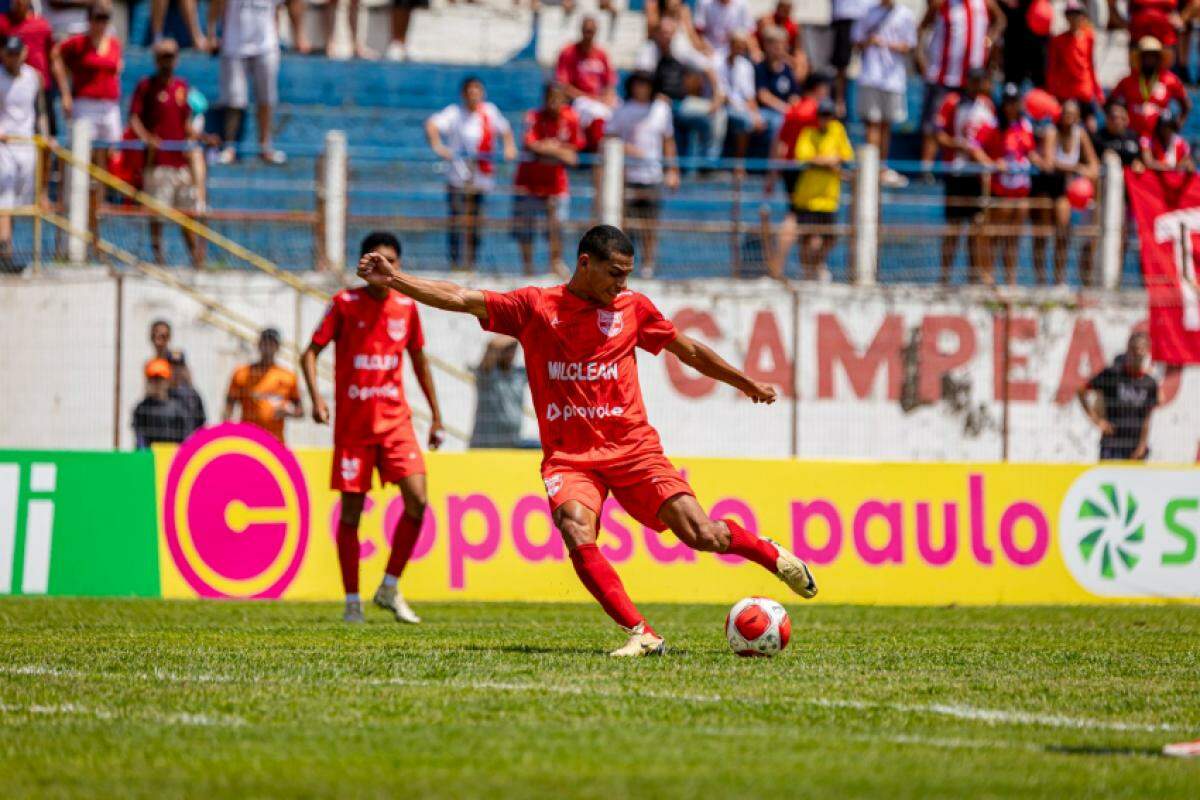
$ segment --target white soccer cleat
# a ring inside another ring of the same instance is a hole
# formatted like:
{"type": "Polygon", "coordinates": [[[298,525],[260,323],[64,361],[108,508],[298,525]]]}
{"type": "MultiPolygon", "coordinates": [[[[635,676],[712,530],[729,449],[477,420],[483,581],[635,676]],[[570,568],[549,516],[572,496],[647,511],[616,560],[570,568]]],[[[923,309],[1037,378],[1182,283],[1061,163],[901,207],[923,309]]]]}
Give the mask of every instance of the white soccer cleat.
{"type": "Polygon", "coordinates": [[[356,624],[363,624],[365,620],[361,601],[353,600],[346,600],[343,616],[343,621],[347,623],[356,624]]]}
{"type": "Polygon", "coordinates": [[[393,612],[395,619],[399,622],[410,624],[419,624],[422,620],[411,608],[395,586],[380,585],[372,600],[379,608],[393,612]]]}
{"type": "Polygon", "coordinates": [[[778,553],[776,565],[777,577],[797,594],[806,599],[811,599],[818,593],[817,585],[811,571],[805,562],[773,540],[768,539],[776,548],[778,553]]]}
{"type": "Polygon", "coordinates": [[[629,634],[629,639],[625,645],[611,652],[610,657],[660,656],[665,654],[666,648],[664,639],[656,634],[647,630],[644,621],[632,628],[621,628],[629,634]]]}

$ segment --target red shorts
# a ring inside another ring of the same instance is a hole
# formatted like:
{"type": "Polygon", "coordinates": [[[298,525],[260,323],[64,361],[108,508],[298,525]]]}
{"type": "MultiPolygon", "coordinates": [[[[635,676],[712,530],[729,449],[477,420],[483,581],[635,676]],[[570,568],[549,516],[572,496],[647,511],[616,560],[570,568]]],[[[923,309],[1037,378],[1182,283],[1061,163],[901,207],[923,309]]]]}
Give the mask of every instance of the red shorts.
{"type": "Polygon", "coordinates": [[[641,524],[656,531],[663,531],[667,527],[658,517],[658,511],[666,501],[680,494],[695,495],[687,481],[662,453],[654,453],[617,464],[587,468],[557,463],[552,458],[543,463],[542,474],[552,511],[570,500],[578,501],[599,516],[605,499],[610,492],[626,511],[641,524]]]}
{"type": "Polygon", "coordinates": [[[1172,47],[1178,42],[1178,33],[1171,24],[1167,13],[1157,8],[1133,14],[1129,20],[1130,32],[1130,45],[1132,49],[1143,36],[1151,36],[1157,39],[1165,47],[1172,47]]]}
{"type": "Polygon", "coordinates": [[[397,436],[383,442],[367,444],[335,445],[333,455],[331,488],[336,491],[351,493],[365,493],[371,491],[373,472],[378,471],[381,484],[396,483],[410,475],[424,474],[426,470],[421,450],[410,429],[407,436],[397,436]]]}

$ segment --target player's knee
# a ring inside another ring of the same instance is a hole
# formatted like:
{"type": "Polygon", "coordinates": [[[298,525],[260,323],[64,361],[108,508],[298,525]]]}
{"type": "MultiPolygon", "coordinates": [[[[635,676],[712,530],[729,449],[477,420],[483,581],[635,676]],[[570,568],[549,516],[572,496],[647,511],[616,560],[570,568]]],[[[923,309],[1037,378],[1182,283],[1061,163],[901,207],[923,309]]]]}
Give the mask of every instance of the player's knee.
{"type": "Polygon", "coordinates": [[[568,513],[558,514],[556,525],[565,543],[570,550],[582,545],[595,542],[595,533],[589,519],[584,513],[568,513]]]}
{"type": "Polygon", "coordinates": [[[362,508],[361,502],[350,502],[343,500],[341,507],[339,518],[340,526],[347,527],[357,530],[361,516],[362,508]]]}
{"type": "Polygon", "coordinates": [[[424,495],[405,497],[405,515],[409,518],[415,520],[423,520],[427,509],[427,499],[424,495]]]}

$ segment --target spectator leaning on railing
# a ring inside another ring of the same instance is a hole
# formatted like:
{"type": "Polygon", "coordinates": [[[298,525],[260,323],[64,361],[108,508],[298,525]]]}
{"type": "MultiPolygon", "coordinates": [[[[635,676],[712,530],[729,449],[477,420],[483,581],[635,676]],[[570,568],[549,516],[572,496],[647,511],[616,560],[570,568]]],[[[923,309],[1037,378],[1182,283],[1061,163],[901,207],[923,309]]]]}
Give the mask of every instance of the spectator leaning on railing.
{"type": "MultiPolygon", "coordinates": [[[[37,150],[29,139],[36,133],[47,134],[47,128],[39,73],[25,62],[26,46],[22,40],[14,36],[4,38],[1,59],[3,68],[0,72],[0,211],[34,205],[36,193],[35,181],[37,150]]],[[[0,213],[0,272],[19,272],[24,267],[14,262],[12,240],[13,220],[11,215],[0,213]]]]}
{"type": "Polygon", "coordinates": [[[274,328],[265,328],[260,333],[258,343],[259,359],[255,362],[239,366],[232,375],[229,385],[222,420],[232,420],[236,411],[240,411],[240,421],[260,427],[282,442],[284,438],[285,420],[302,418],[304,414],[296,374],[292,371],[278,365],[276,359],[281,343],[280,332],[274,328]]]}
{"type": "Polygon", "coordinates": [[[519,245],[525,275],[533,274],[535,231],[541,220],[546,226],[551,268],[555,274],[565,278],[567,270],[562,258],[562,228],[568,218],[570,201],[567,167],[578,164],[578,153],[584,142],[578,119],[566,102],[565,91],[556,83],[548,83],[544,89],[542,107],[526,113],[522,142],[523,154],[514,181],[513,234],[519,245]]]}
{"type": "Polygon", "coordinates": [[[986,211],[985,224],[991,235],[983,234],[982,261],[976,264],[985,284],[995,284],[993,252],[997,243],[1005,271],[1005,281],[1015,286],[1019,232],[1028,220],[1029,200],[1032,188],[1032,171],[1046,166],[1039,153],[1033,127],[1022,113],[1022,96],[1019,87],[1012,83],[1004,85],[1001,95],[1001,104],[996,126],[982,137],[983,153],[975,153],[974,158],[982,166],[991,167],[990,194],[993,200],[986,211]]]}
{"type": "Polygon", "coordinates": [[[1093,137],[1093,147],[1102,161],[1106,152],[1113,152],[1121,159],[1121,165],[1139,170],[1142,166],[1140,160],[1141,150],[1139,137],[1129,126],[1129,114],[1124,100],[1117,96],[1109,97],[1105,107],[1104,123],[1093,137]]]}
{"type": "Polygon", "coordinates": [[[886,188],[901,188],[907,185],[908,180],[887,166],[892,126],[907,122],[907,62],[909,54],[917,44],[916,20],[911,11],[892,0],[881,0],[866,10],[852,30],[854,46],[860,50],[862,63],[857,85],[857,114],[866,124],[867,141],[880,149],[881,183],[886,188]]]}
{"type": "Polygon", "coordinates": [[[921,122],[923,136],[921,158],[927,181],[932,181],[931,169],[938,150],[937,117],[947,94],[963,89],[971,71],[985,68],[989,62],[993,44],[998,40],[1004,27],[1004,16],[995,0],[929,0],[925,14],[918,27],[918,47],[915,54],[919,70],[923,75],[925,89],[922,103],[921,122]]]}
{"type": "Polygon", "coordinates": [[[259,142],[259,156],[265,163],[279,165],[286,162],[286,154],[272,146],[272,121],[273,111],[278,102],[278,77],[280,65],[280,44],[275,3],[258,0],[211,0],[208,15],[208,26],[213,35],[210,46],[219,56],[220,103],[224,108],[224,146],[220,156],[221,163],[230,164],[237,160],[237,140],[243,116],[249,104],[249,85],[253,84],[259,142]],[[221,23],[220,39],[215,36],[219,19],[221,23]]]}
{"type": "MultiPolygon", "coordinates": [[[[197,173],[192,151],[183,148],[196,137],[190,124],[192,114],[189,102],[189,87],[186,81],[174,74],[179,46],[171,39],[162,39],[152,47],[157,69],[155,74],[142,79],[136,86],[130,106],[130,127],[146,147],[144,174],[144,190],[160,202],[184,213],[195,213],[198,209],[198,192],[202,178],[197,173]]],[[[190,230],[181,226],[181,232],[194,267],[202,269],[204,260],[203,242],[190,230]]],[[[151,246],[156,263],[166,264],[162,246],[162,220],[154,215],[150,221],[151,246]]]]}
{"type": "MultiPolygon", "coordinates": [[[[774,142],[771,157],[774,162],[764,184],[764,194],[769,197],[773,189],[775,173],[781,171],[785,195],[790,201],[800,174],[795,165],[796,144],[802,131],[817,124],[817,112],[821,102],[830,97],[831,78],[823,72],[812,72],[805,81],[799,98],[789,105],[778,135],[774,142]]],[[[778,256],[786,261],[788,253],[783,253],[778,256]]]]}
{"type": "Polygon", "coordinates": [[[1080,404],[1089,418],[1101,431],[1099,458],[1103,460],[1144,460],[1149,456],[1148,437],[1150,417],[1158,402],[1158,383],[1148,372],[1150,361],[1150,346],[1148,334],[1138,331],[1130,336],[1125,353],[1117,357],[1112,364],[1090,379],[1077,393],[1080,404]],[[1097,408],[1096,398],[1103,403],[1097,408]]]}
{"type": "Polygon", "coordinates": [[[942,241],[941,263],[943,284],[948,284],[951,279],[960,237],[966,227],[969,264],[972,268],[968,279],[978,281],[981,276],[978,271],[986,262],[984,243],[978,223],[983,206],[984,183],[980,168],[987,160],[982,146],[997,124],[994,105],[990,96],[990,79],[987,70],[980,68],[968,72],[963,93],[953,92],[947,94],[933,118],[936,141],[942,148],[944,159],[949,162],[949,170],[945,176],[945,220],[948,230],[942,241]]]}
{"type": "Polygon", "coordinates": [[[514,135],[509,123],[497,107],[486,100],[485,87],[479,78],[472,76],[462,81],[460,102],[448,106],[425,121],[425,131],[430,146],[437,155],[446,162],[447,200],[450,219],[448,234],[448,253],[452,268],[473,269],[479,249],[479,225],[483,218],[484,200],[494,187],[495,162],[501,156],[510,161],[517,157],[514,135]]]}
{"type": "MultiPolygon", "coordinates": [[[[1067,100],[1062,106],[1058,119],[1044,129],[1042,173],[1034,177],[1034,194],[1047,202],[1035,210],[1033,220],[1042,229],[1053,228],[1055,245],[1054,268],[1054,283],[1065,285],[1071,223],[1071,206],[1068,196],[1068,187],[1072,181],[1081,179],[1095,182],[1099,177],[1099,161],[1081,118],[1080,105],[1074,100],[1067,100]]],[[[1040,284],[1046,284],[1045,255],[1045,237],[1037,236],[1033,242],[1033,261],[1036,281],[1040,284]]],[[[1084,240],[1078,263],[1081,281],[1085,285],[1091,285],[1092,248],[1089,240],[1084,240]]]]}
{"type": "Polygon", "coordinates": [[[1153,134],[1141,138],[1142,160],[1147,169],[1165,172],[1192,172],[1195,168],[1189,143],[1179,134],[1179,121],[1171,111],[1167,110],[1159,115],[1153,134]]]}
{"type": "Polygon", "coordinates": [[[609,133],[622,139],[625,146],[625,218],[630,224],[626,228],[637,245],[643,277],[652,277],[656,263],[656,231],[664,184],[671,191],[679,186],[679,177],[671,109],[665,101],[654,97],[653,75],[644,71],[636,71],[628,76],[625,83],[625,101],[615,112],[609,124],[609,133]]]}
{"type": "Polygon", "coordinates": [[[844,165],[854,159],[854,153],[844,127],[836,118],[836,109],[832,100],[824,99],[818,107],[817,125],[802,130],[796,145],[795,158],[804,168],[796,184],[790,211],[779,230],[774,262],[769,268],[773,277],[782,278],[786,265],[783,259],[795,243],[799,233],[803,238],[801,250],[802,277],[806,280],[830,281],[831,276],[826,259],[837,237],[831,229],[835,225],[840,202],[844,165]]]}

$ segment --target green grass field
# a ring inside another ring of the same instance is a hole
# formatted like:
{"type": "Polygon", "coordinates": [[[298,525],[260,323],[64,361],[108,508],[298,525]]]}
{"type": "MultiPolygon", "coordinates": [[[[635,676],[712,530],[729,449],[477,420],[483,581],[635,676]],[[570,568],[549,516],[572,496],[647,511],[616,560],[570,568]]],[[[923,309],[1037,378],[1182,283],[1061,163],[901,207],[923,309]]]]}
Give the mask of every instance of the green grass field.
{"type": "Polygon", "coordinates": [[[725,607],[663,606],[646,609],[674,650],[665,658],[615,662],[602,654],[620,641],[612,625],[591,605],[423,604],[424,626],[403,628],[377,612],[356,629],[342,625],[336,605],[8,599],[0,602],[0,798],[24,797],[688,797],[1199,797],[1200,763],[1159,757],[1163,743],[1200,737],[1200,609],[1181,607],[1073,608],[863,608],[790,604],[795,632],[790,650],[772,660],[741,660],[728,653],[721,630],[725,607]]]}

